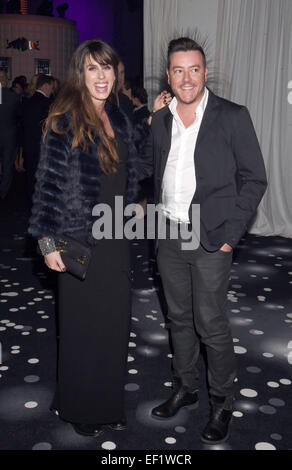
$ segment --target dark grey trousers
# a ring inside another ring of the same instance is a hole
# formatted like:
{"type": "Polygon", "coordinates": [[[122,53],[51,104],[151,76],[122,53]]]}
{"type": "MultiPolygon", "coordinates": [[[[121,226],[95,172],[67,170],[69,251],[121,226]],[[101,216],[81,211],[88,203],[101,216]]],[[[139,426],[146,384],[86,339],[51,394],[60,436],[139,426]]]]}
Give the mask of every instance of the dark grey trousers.
{"type": "Polygon", "coordinates": [[[222,251],[208,252],[200,246],[194,251],[181,251],[181,240],[159,240],[158,249],[158,264],[168,308],[168,314],[174,351],[173,364],[174,379],[179,381],[190,391],[197,389],[198,370],[196,366],[200,351],[200,341],[206,346],[208,366],[208,380],[211,394],[219,396],[234,396],[234,380],[236,376],[236,367],[232,336],[226,312],[228,282],[232,260],[232,253],[227,253],[222,251]]]}

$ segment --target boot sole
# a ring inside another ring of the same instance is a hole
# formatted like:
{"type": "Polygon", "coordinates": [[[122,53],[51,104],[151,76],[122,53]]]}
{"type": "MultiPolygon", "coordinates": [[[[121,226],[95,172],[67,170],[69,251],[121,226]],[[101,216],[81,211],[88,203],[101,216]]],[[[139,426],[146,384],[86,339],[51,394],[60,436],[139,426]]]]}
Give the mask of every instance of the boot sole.
{"type": "Polygon", "coordinates": [[[127,427],[126,425],[122,426],[117,427],[119,428],[110,425],[106,425],[105,427],[110,430],[117,432],[125,430],[127,427]]]}
{"type": "MultiPolygon", "coordinates": [[[[230,435],[230,430],[229,428],[227,435],[222,439],[216,441],[212,441],[205,439],[202,435],[200,438],[201,441],[206,444],[211,445],[215,445],[226,442],[229,439],[230,435]]],[[[232,416],[229,425],[230,426],[232,424],[233,418],[232,416]]]]}
{"type": "Polygon", "coordinates": [[[225,442],[229,439],[230,435],[229,431],[228,433],[223,439],[215,441],[211,441],[206,439],[201,436],[200,439],[203,443],[212,446],[210,445],[215,445],[220,444],[225,442]]]}
{"type": "Polygon", "coordinates": [[[193,410],[198,408],[199,404],[198,400],[196,403],[189,405],[182,406],[176,413],[170,416],[164,417],[160,417],[152,413],[151,412],[151,417],[152,417],[158,420],[163,420],[170,419],[177,415],[177,414],[181,409],[186,408],[190,410],[193,410]]]}
{"type": "Polygon", "coordinates": [[[103,434],[104,432],[104,430],[102,429],[94,433],[92,433],[81,431],[75,428],[75,426],[73,426],[75,432],[80,435],[87,437],[97,437],[103,434]]]}

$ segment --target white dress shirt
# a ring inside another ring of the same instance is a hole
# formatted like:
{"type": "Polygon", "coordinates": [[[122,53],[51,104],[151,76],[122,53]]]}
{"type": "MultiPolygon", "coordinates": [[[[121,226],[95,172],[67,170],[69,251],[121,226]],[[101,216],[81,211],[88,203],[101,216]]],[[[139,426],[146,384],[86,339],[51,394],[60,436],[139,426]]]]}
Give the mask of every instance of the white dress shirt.
{"type": "Polygon", "coordinates": [[[164,173],[162,184],[162,210],[167,217],[178,222],[189,223],[189,217],[188,213],[190,205],[196,190],[196,180],[194,158],[195,149],[198,135],[204,113],[208,102],[209,92],[206,87],[203,97],[196,110],[196,117],[192,125],[186,128],[182,122],[177,112],[177,99],[174,97],[169,105],[169,109],[173,115],[171,145],[164,173]]]}

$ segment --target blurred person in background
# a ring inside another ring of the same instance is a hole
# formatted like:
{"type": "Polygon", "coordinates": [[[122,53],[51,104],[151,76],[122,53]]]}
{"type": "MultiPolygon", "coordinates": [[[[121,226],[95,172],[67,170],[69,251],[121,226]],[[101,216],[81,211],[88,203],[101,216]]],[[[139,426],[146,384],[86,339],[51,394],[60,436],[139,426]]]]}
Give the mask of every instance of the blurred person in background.
{"type": "Polygon", "coordinates": [[[35,174],[39,161],[40,145],[42,134],[42,129],[44,122],[48,115],[50,106],[50,97],[53,91],[54,79],[50,76],[43,74],[39,74],[36,83],[36,92],[24,103],[22,116],[23,136],[23,150],[24,166],[26,170],[27,182],[27,192],[30,206],[34,189],[35,181],[35,174]]]}
{"type": "Polygon", "coordinates": [[[13,175],[13,167],[16,156],[18,139],[18,128],[20,104],[19,96],[8,88],[8,78],[6,73],[4,70],[0,70],[1,98],[2,102],[0,105],[0,153],[1,169],[0,198],[3,199],[7,196],[11,183],[13,175]]]}

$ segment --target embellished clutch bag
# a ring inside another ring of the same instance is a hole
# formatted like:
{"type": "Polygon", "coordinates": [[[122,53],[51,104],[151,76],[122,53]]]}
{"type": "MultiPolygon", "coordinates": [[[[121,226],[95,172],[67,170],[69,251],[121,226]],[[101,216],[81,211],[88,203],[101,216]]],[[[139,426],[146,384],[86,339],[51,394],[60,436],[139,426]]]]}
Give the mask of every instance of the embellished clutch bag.
{"type": "Polygon", "coordinates": [[[59,252],[68,272],[73,275],[82,280],[84,280],[86,276],[87,271],[91,257],[91,251],[90,247],[81,242],[66,235],[66,236],[55,239],[56,248],[59,252]]]}

